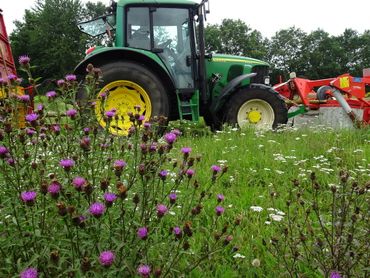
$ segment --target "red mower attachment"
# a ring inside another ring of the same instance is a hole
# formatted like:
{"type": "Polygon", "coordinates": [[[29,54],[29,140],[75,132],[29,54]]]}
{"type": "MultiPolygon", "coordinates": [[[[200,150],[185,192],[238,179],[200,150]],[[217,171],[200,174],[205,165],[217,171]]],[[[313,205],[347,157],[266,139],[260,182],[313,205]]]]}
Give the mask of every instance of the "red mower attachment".
{"type": "Polygon", "coordinates": [[[341,75],[335,78],[331,78],[318,80],[312,80],[295,77],[295,73],[291,74],[291,78],[286,82],[274,86],[274,89],[285,99],[287,104],[291,107],[295,106],[299,108],[288,114],[289,118],[302,114],[310,110],[319,110],[333,120],[340,121],[346,121],[351,120],[355,126],[360,127],[365,126],[370,124],[370,100],[366,98],[366,92],[370,90],[370,69],[363,70],[363,77],[353,77],[348,74],[341,75]],[[341,116],[345,113],[344,117],[341,116]]]}

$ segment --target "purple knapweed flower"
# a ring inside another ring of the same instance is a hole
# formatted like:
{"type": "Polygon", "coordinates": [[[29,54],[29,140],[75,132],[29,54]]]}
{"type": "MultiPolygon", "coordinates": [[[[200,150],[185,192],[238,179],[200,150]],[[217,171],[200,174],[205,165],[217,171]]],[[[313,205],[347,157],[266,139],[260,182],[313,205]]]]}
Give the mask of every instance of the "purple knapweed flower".
{"type": "Polygon", "coordinates": [[[25,117],[26,121],[30,123],[33,123],[38,119],[38,115],[35,113],[30,113],[32,114],[27,114],[25,117]]]}
{"type": "Polygon", "coordinates": [[[162,180],[165,180],[168,175],[168,171],[166,170],[161,170],[158,175],[162,180]]]}
{"type": "Polygon", "coordinates": [[[65,76],[65,80],[68,82],[72,82],[77,80],[76,75],[72,74],[68,74],[65,76]]]}
{"type": "Polygon", "coordinates": [[[186,170],[186,175],[189,177],[187,178],[191,178],[195,173],[195,170],[191,169],[187,169],[189,170],[186,170]]]}
{"type": "Polygon", "coordinates": [[[157,210],[157,215],[158,217],[162,217],[168,212],[168,208],[164,205],[162,204],[158,204],[156,208],[157,210]]]}
{"type": "Polygon", "coordinates": [[[146,227],[142,227],[138,228],[137,232],[137,236],[141,239],[143,240],[147,239],[148,235],[148,228],[146,227]]]}
{"type": "Polygon", "coordinates": [[[24,203],[32,205],[35,201],[37,194],[36,192],[32,191],[26,191],[21,193],[21,199],[24,203]]]}
{"type": "Polygon", "coordinates": [[[71,118],[75,118],[75,117],[77,114],[77,110],[73,109],[70,109],[66,111],[66,115],[71,118]]]}
{"type": "Polygon", "coordinates": [[[36,130],[32,128],[26,128],[26,134],[31,137],[33,135],[36,133],[36,130]]]}
{"type": "Polygon", "coordinates": [[[213,165],[211,166],[211,170],[212,170],[214,174],[216,174],[221,171],[221,167],[217,165],[213,165]]]}
{"type": "Polygon", "coordinates": [[[9,74],[7,77],[9,81],[13,81],[17,80],[17,76],[13,74],[9,74]]]}
{"type": "Polygon", "coordinates": [[[49,99],[53,99],[56,98],[57,94],[55,91],[50,91],[46,93],[46,97],[49,99]]]}
{"type": "Polygon", "coordinates": [[[63,79],[61,79],[57,81],[57,85],[58,87],[62,87],[65,83],[65,80],[63,79]]]}
{"type": "Polygon", "coordinates": [[[164,137],[165,141],[169,144],[173,144],[175,141],[177,137],[174,133],[171,132],[164,135],[164,137]]]}
{"type": "Polygon", "coordinates": [[[83,186],[87,184],[87,182],[85,178],[81,177],[77,176],[79,177],[75,177],[72,182],[73,185],[76,189],[81,190],[83,186]]]}
{"type": "Polygon", "coordinates": [[[173,232],[176,238],[181,238],[182,234],[182,231],[180,227],[174,227],[173,230],[173,232]]]}
{"type": "Polygon", "coordinates": [[[72,159],[64,159],[60,160],[59,164],[64,170],[68,171],[75,165],[75,161],[72,159]]]}
{"type": "Polygon", "coordinates": [[[9,150],[4,146],[0,146],[0,156],[1,158],[5,158],[9,152],[9,150]]]}
{"type": "Polygon", "coordinates": [[[181,150],[181,152],[184,154],[188,154],[186,155],[191,154],[189,153],[193,150],[189,147],[183,147],[181,150]]]}
{"type": "Polygon", "coordinates": [[[36,110],[40,112],[44,110],[44,105],[40,104],[39,105],[38,103],[37,108],[36,110]]]}
{"type": "Polygon", "coordinates": [[[116,111],[116,109],[112,109],[110,110],[105,112],[105,116],[110,119],[114,117],[116,114],[117,109],[116,111]]]}
{"type": "Polygon", "coordinates": [[[36,268],[28,268],[26,269],[20,273],[20,278],[37,278],[38,276],[38,272],[36,268]]]}
{"type": "Polygon", "coordinates": [[[104,199],[107,205],[107,206],[111,206],[112,204],[117,198],[116,194],[108,192],[107,191],[104,195],[104,199]]]}
{"type": "Polygon", "coordinates": [[[224,201],[225,197],[223,196],[225,195],[219,194],[217,196],[217,201],[220,202],[224,201]]]}
{"type": "Polygon", "coordinates": [[[177,197],[176,193],[170,193],[168,197],[169,197],[169,200],[171,204],[172,204],[176,203],[177,197]]]}
{"type": "Polygon", "coordinates": [[[48,188],[48,191],[53,198],[58,197],[61,189],[60,183],[55,181],[51,183],[48,188]]]}
{"type": "Polygon", "coordinates": [[[112,251],[108,250],[100,253],[99,260],[100,264],[106,267],[108,267],[112,265],[115,259],[115,255],[112,251]]]}
{"type": "Polygon", "coordinates": [[[94,203],[90,206],[89,210],[90,214],[91,214],[96,217],[98,218],[99,217],[103,215],[105,211],[105,209],[106,209],[104,204],[97,202],[95,203],[94,203]]]}
{"type": "Polygon", "coordinates": [[[56,124],[55,124],[51,126],[51,129],[54,133],[59,134],[61,130],[61,129],[60,125],[56,124]]]}
{"type": "Polygon", "coordinates": [[[0,78],[0,85],[6,85],[7,83],[4,78],[0,78]]]}
{"type": "Polygon", "coordinates": [[[140,265],[137,270],[137,272],[140,276],[145,277],[149,277],[151,270],[150,266],[146,265],[140,265]]]}
{"type": "Polygon", "coordinates": [[[340,273],[336,271],[332,271],[330,274],[330,278],[341,278],[341,277],[340,273]]]}
{"type": "Polygon", "coordinates": [[[30,102],[30,98],[31,99],[29,95],[21,95],[17,97],[19,101],[20,101],[24,103],[26,103],[30,102]]]}
{"type": "Polygon", "coordinates": [[[30,61],[30,57],[27,55],[22,55],[21,57],[20,55],[18,62],[19,60],[19,64],[24,65],[30,64],[29,63],[30,61]]]}
{"type": "Polygon", "coordinates": [[[181,134],[182,134],[180,130],[176,129],[172,130],[171,133],[175,134],[177,136],[181,136],[181,134]]]}
{"type": "Polygon", "coordinates": [[[141,124],[145,119],[145,116],[144,115],[140,115],[138,119],[138,120],[141,124]]]}
{"type": "Polygon", "coordinates": [[[127,164],[125,161],[121,160],[115,160],[113,166],[116,171],[122,171],[124,167],[125,168],[127,164]]]}
{"type": "Polygon", "coordinates": [[[144,126],[145,129],[149,129],[151,127],[151,123],[147,122],[145,122],[143,126],[144,126]]]}
{"type": "Polygon", "coordinates": [[[221,206],[217,206],[215,209],[216,215],[219,216],[220,216],[224,213],[225,209],[221,206]]]}

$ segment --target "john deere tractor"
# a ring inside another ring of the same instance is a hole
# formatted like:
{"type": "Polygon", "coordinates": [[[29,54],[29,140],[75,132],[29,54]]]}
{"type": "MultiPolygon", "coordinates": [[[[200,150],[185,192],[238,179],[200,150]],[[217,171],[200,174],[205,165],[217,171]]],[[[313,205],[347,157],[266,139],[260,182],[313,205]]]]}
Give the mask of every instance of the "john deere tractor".
{"type": "Polygon", "coordinates": [[[116,2],[112,1],[107,14],[90,21],[79,24],[80,30],[92,36],[108,34],[107,46],[98,46],[89,49],[85,58],[75,69],[76,74],[82,76],[86,74],[86,66],[91,63],[102,70],[103,87],[96,97],[96,115],[101,124],[105,126],[105,119],[100,112],[115,109],[120,120],[110,127],[113,133],[125,135],[130,125],[128,112],[134,112],[137,106],[141,106],[141,112],[147,121],[154,116],[165,115],[169,120],[186,119],[197,121],[201,115],[208,124],[217,128],[224,123],[236,124],[242,126],[249,124],[259,128],[274,128],[287,122],[287,109],[283,99],[267,84],[269,64],[256,59],[229,55],[209,54],[205,52],[204,27],[206,15],[209,11],[209,1],[203,0],[200,4],[189,0],[120,0],[116,2]],[[103,94],[107,98],[102,100],[103,94]]]}

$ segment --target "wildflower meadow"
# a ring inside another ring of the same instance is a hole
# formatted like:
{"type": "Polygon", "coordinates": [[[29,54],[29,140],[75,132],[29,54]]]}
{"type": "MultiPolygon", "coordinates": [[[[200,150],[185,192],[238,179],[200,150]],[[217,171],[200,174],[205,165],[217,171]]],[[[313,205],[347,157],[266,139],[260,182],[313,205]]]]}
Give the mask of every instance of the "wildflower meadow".
{"type": "MultiPolygon", "coordinates": [[[[115,110],[99,111],[106,124],[101,128],[94,115],[94,106],[100,82],[100,71],[89,64],[86,80],[80,84],[72,73],[55,82],[55,88],[44,93],[31,73],[30,59],[23,55],[19,60],[22,69],[35,89],[35,105],[28,94],[21,94],[17,88],[21,81],[15,76],[8,77],[9,81],[0,80],[2,90],[6,95],[0,107],[0,277],[241,277],[367,277],[369,273],[369,243],[370,129],[337,131],[326,127],[284,128],[274,131],[259,131],[226,127],[222,131],[211,132],[206,128],[184,122],[167,125],[166,118],[157,117],[145,122],[139,106],[126,117],[133,123],[126,136],[115,136],[110,129],[118,119],[115,110]],[[76,98],[83,89],[85,98],[76,98]]],[[[105,101],[103,93],[98,101],[105,101]]]]}

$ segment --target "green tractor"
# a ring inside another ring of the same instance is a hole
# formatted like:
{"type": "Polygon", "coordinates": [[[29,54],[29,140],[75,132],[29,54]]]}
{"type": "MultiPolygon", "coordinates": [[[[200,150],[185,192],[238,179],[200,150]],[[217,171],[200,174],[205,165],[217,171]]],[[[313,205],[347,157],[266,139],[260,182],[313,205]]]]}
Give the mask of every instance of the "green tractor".
{"type": "Polygon", "coordinates": [[[95,109],[98,120],[103,127],[107,124],[101,112],[114,109],[120,120],[110,126],[112,133],[125,135],[130,125],[128,112],[134,112],[136,106],[140,107],[146,121],[155,116],[163,115],[170,120],[185,119],[196,121],[202,116],[207,124],[217,128],[224,123],[241,126],[252,125],[258,128],[274,128],[287,122],[287,108],[282,97],[268,85],[269,64],[256,59],[229,55],[209,54],[205,53],[204,24],[209,8],[209,0],[203,0],[200,4],[189,0],[120,0],[111,3],[108,14],[79,24],[80,30],[92,36],[108,34],[108,46],[90,47],[85,58],[75,69],[75,73],[80,76],[86,75],[86,66],[91,63],[102,70],[103,87],[98,94],[95,109]],[[107,96],[105,100],[101,100],[102,95],[107,96]]]}

